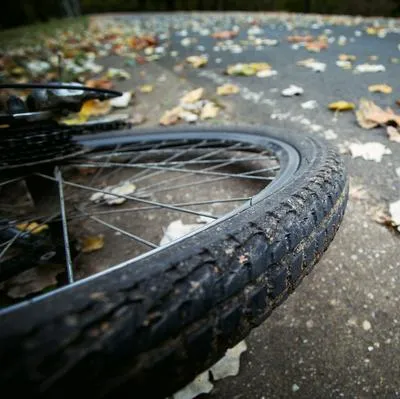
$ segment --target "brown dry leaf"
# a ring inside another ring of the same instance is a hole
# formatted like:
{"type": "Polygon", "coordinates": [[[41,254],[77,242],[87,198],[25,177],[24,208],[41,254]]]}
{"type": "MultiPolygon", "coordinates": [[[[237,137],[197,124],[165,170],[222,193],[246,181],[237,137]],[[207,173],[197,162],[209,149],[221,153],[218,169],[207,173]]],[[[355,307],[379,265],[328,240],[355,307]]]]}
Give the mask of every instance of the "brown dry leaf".
{"type": "Polygon", "coordinates": [[[153,85],[147,84],[146,85],[142,85],[139,89],[141,93],[149,93],[153,91],[154,87],[153,85]]]}
{"type": "Polygon", "coordinates": [[[219,109],[216,105],[216,104],[212,102],[209,102],[205,104],[205,105],[202,109],[200,116],[200,117],[202,120],[209,119],[216,117],[218,115],[219,109]]]}
{"type": "Polygon", "coordinates": [[[318,41],[311,42],[306,44],[306,49],[311,52],[320,52],[320,51],[328,48],[328,45],[326,41],[324,40],[316,40],[318,41]]]}
{"type": "Polygon", "coordinates": [[[233,84],[227,83],[217,88],[217,94],[223,96],[239,93],[240,91],[239,87],[233,84]]]}
{"type": "Polygon", "coordinates": [[[355,104],[353,103],[341,100],[341,101],[334,102],[329,104],[328,107],[330,110],[337,111],[349,111],[355,109],[355,104]]]}
{"type": "Polygon", "coordinates": [[[198,101],[203,97],[204,93],[204,88],[199,88],[189,92],[181,98],[181,103],[194,103],[198,101]]]}
{"type": "Polygon", "coordinates": [[[30,269],[8,280],[5,284],[7,295],[12,298],[23,298],[31,294],[40,292],[47,288],[57,285],[57,275],[63,271],[63,267],[59,265],[41,265],[41,266],[30,269]]]}
{"type": "Polygon", "coordinates": [[[104,247],[104,237],[103,233],[98,235],[92,236],[87,236],[81,239],[81,249],[83,253],[88,253],[93,252],[99,250],[104,247]]]}
{"type": "Polygon", "coordinates": [[[166,111],[160,119],[159,123],[164,126],[174,125],[175,124],[179,121],[180,117],[179,118],[180,113],[184,110],[180,107],[176,107],[174,108],[166,111]]]}
{"type": "Polygon", "coordinates": [[[231,39],[237,36],[238,32],[236,31],[231,31],[225,30],[227,31],[220,31],[216,32],[211,35],[214,39],[222,40],[226,40],[231,39]]]}
{"type": "Polygon", "coordinates": [[[85,84],[87,86],[93,88],[108,89],[108,90],[113,88],[113,82],[110,80],[105,78],[102,78],[98,79],[91,79],[86,81],[85,84]]]}
{"type": "Polygon", "coordinates": [[[287,37],[288,42],[293,43],[297,43],[312,42],[314,39],[314,37],[310,35],[303,36],[297,35],[293,35],[287,37]]]}
{"type": "Polygon", "coordinates": [[[372,101],[365,99],[361,99],[360,102],[359,108],[356,112],[357,120],[361,127],[368,129],[370,129],[379,125],[383,125],[389,122],[395,122],[400,127],[400,116],[395,114],[391,109],[384,110],[378,106],[372,101]]]}
{"type": "Polygon", "coordinates": [[[198,56],[194,55],[195,56],[190,56],[186,58],[186,61],[190,64],[195,68],[199,68],[204,66],[208,63],[208,59],[206,56],[202,55],[198,56]]]}
{"type": "Polygon", "coordinates": [[[84,117],[82,118],[93,116],[101,116],[106,115],[111,112],[112,107],[109,101],[89,100],[83,104],[83,105],[78,115],[84,117]]]}
{"type": "Polygon", "coordinates": [[[46,230],[50,227],[46,224],[44,224],[40,225],[39,223],[35,222],[32,222],[28,223],[20,223],[16,225],[16,228],[21,231],[33,233],[31,234],[38,234],[45,230],[46,230]]]}
{"type": "Polygon", "coordinates": [[[386,94],[388,94],[392,93],[393,90],[392,87],[386,84],[377,84],[373,85],[370,85],[367,89],[371,92],[378,92],[386,94]]]}
{"type": "Polygon", "coordinates": [[[394,141],[395,142],[400,143],[400,133],[399,129],[392,126],[387,126],[387,133],[390,141],[394,141]]]}
{"type": "Polygon", "coordinates": [[[340,59],[338,60],[345,61],[349,61],[351,62],[356,60],[356,56],[347,54],[340,54],[338,58],[340,59]]]}

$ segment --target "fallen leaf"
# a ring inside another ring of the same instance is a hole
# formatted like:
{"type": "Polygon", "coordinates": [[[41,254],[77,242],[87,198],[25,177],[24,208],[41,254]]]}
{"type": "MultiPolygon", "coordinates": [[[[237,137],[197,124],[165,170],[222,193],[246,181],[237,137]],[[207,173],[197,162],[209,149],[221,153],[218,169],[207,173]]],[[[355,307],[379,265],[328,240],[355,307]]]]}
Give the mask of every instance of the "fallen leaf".
{"type": "Polygon", "coordinates": [[[131,100],[132,96],[132,93],[130,92],[124,92],[121,96],[111,99],[110,102],[111,106],[117,108],[126,108],[131,100]]]}
{"type": "Polygon", "coordinates": [[[112,79],[113,78],[117,79],[124,80],[130,79],[131,75],[126,71],[122,69],[118,68],[109,68],[106,75],[108,79],[112,79]]]}
{"type": "Polygon", "coordinates": [[[385,66],[380,64],[359,64],[361,65],[357,65],[354,70],[355,73],[371,73],[382,72],[386,70],[385,66]]]}
{"type": "Polygon", "coordinates": [[[356,113],[357,120],[360,126],[366,129],[370,129],[375,127],[379,125],[384,125],[389,122],[393,122],[400,126],[400,116],[395,114],[391,109],[384,110],[378,106],[372,101],[362,98],[360,101],[359,108],[356,113]]]}
{"type": "Polygon", "coordinates": [[[103,233],[98,235],[92,236],[87,236],[81,239],[81,251],[84,253],[90,253],[98,250],[103,248],[104,246],[104,237],[103,233]]]}
{"type": "Polygon", "coordinates": [[[102,101],[98,100],[94,99],[96,100],[91,100],[85,101],[79,113],[79,115],[83,117],[100,116],[108,114],[111,110],[111,106],[110,101],[102,101]]]}
{"type": "Polygon", "coordinates": [[[300,87],[294,85],[290,85],[289,87],[283,90],[282,90],[281,94],[284,96],[289,97],[300,95],[304,93],[304,90],[300,87]]]}
{"type": "Polygon", "coordinates": [[[277,75],[278,73],[277,71],[270,69],[267,69],[260,71],[256,73],[256,76],[260,78],[265,78],[277,75]]]}
{"type": "Polygon", "coordinates": [[[24,232],[28,232],[34,234],[38,234],[45,230],[46,230],[50,227],[46,224],[40,224],[36,222],[28,222],[24,223],[20,223],[16,225],[17,229],[24,232]]]}
{"type": "Polygon", "coordinates": [[[392,126],[387,126],[387,133],[390,141],[394,141],[395,142],[400,143],[400,133],[399,129],[392,126]]]}
{"type": "Polygon", "coordinates": [[[392,87],[386,84],[377,84],[373,85],[370,85],[367,89],[371,92],[378,92],[386,94],[388,94],[392,93],[393,90],[392,87]]]}
{"type": "Polygon", "coordinates": [[[251,76],[255,75],[259,72],[266,70],[271,70],[271,66],[267,63],[261,62],[259,63],[240,63],[228,66],[225,72],[229,75],[234,75],[251,76]]]}
{"type": "Polygon", "coordinates": [[[350,102],[344,101],[336,101],[338,102],[333,102],[328,105],[328,107],[330,110],[339,111],[347,111],[355,109],[355,104],[350,102]]]}
{"type": "Polygon", "coordinates": [[[162,238],[160,242],[160,246],[165,245],[194,231],[205,225],[203,224],[184,224],[181,219],[173,221],[169,224],[165,230],[162,238]]]}
{"type": "Polygon", "coordinates": [[[225,378],[229,376],[234,376],[238,375],[240,367],[240,358],[241,354],[247,350],[247,346],[245,341],[240,341],[236,346],[232,348],[227,350],[225,356],[210,368],[210,370],[213,376],[214,380],[217,380],[225,378]]]}
{"type": "Polygon", "coordinates": [[[287,37],[288,42],[293,43],[301,43],[312,42],[314,39],[314,37],[309,35],[303,36],[297,35],[293,35],[287,37]]]}
{"type": "Polygon", "coordinates": [[[179,115],[182,110],[182,108],[180,107],[176,107],[172,109],[165,111],[161,118],[160,117],[159,123],[164,126],[168,126],[176,124],[179,120],[179,115]]]}
{"type": "Polygon", "coordinates": [[[337,66],[342,68],[346,70],[352,69],[352,63],[349,61],[340,60],[336,61],[336,63],[337,66]]]}
{"type": "Polygon", "coordinates": [[[106,89],[109,90],[113,88],[113,82],[110,80],[105,78],[101,78],[99,79],[92,79],[88,80],[85,82],[85,86],[89,87],[94,88],[106,89]]]}
{"type": "Polygon", "coordinates": [[[214,38],[215,39],[222,40],[226,40],[231,39],[237,36],[238,34],[238,32],[237,31],[229,30],[224,30],[226,31],[221,31],[215,32],[210,36],[214,38]]]}
{"type": "Polygon", "coordinates": [[[349,149],[353,158],[361,157],[366,160],[369,160],[377,162],[381,162],[383,155],[387,155],[392,153],[390,149],[386,147],[382,144],[378,142],[367,142],[369,143],[361,144],[357,143],[353,143],[349,145],[349,149]]]}
{"type": "Polygon", "coordinates": [[[183,388],[177,392],[173,394],[173,399],[196,399],[199,395],[204,394],[210,393],[213,389],[213,384],[209,380],[209,372],[207,369],[206,371],[197,376],[193,381],[183,388]]]}
{"type": "Polygon", "coordinates": [[[395,225],[393,226],[397,226],[397,229],[400,233],[400,200],[397,201],[389,204],[389,212],[391,217],[392,223],[395,225]]]}
{"type": "Polygon", "coordinates": [[[199,88],[189,92],[181,98],[181,103],[194,103],[198,101],[203,97],[204,93],[204,88],[199,88]]]}
{"type": "Polygon", "coordinates": [[[136,186],[128,181],[125,181],[117,185],[104,187],[104,192],[97,192],[91,195],[90,201],[97,203],[103,200],[109,205],[118,205],[124,203],[127,199],[118,195],[130,195],[136,190],[136,186]],[[113,194],[118,194],[114,196],[113,194]]]}
{"type": "Polygon", "coordinates": [[[316,72],[324,72],[326,68],[326,64],[321,62],[319,62],[312,58],[307,59],[303,60],[297,62],[297,65],[306,67],[316,72]]]}
{"type": "Polygon", "coordinates": [[[186,60],[190,65],[191,63],[192,67],[196,68],[196,69],[204,66],[208,63],[208,59],[206,56],[202,55],[198,56],[194,55],[195,56],[190,56],[186,58],[186,60]]]}
{"type": "Polygon", "coordinates": [[[30,294],[39,293],[47,288],[57,286],[57,275],[64,271],[63,266],[57,265],[48,265],[46,264],[27,270],[8,280],[7,280],[5,288],[8,296],[15,299],[19,298],[23,298],[30,294]]]}
{"type": "Polygon", "coordinates": [[[239,93],[240,91],[239,87],[233,84],[227,83],[217,88],[217,94],[223,96],[239,93]]]}
{"type": "Polygon", "coordinates": [[[203,108],[201,112],[200,117],[202,120],[209,119],[213,118],[217,116],[219,111],[219,107],[218,107],[212,102],[207,102],[203,108]]]}
{"type": "Polygon", "coordinates": [[[182,110],[179,114],[179,118],[187,122],[192,123],[197,121],[199,117],[198,116],[198,115],[192,112],[184,110],[182,110]]]}
{"type": "Polygon", "coordinates": [[[151,93],[153,91],[154,87],[153,85],[147,84],[146,85],[142,85],[139,89],[141,93],[151,93]]]}
{"type": "Polygon", "coordinates": [[[328,48],[328,45],[326,41],[324,40],[317,40],[319,41],[310,42],[305,45],[306,49],[311,52],[320,52],[320,51],[328,48]]]}
{"type": "Polygon", "coordinates": [[[356,56],[347,54],[340,54],[338,58],[339,58],[340,61],[347,61],[352,62],[356,60],[356,56]]]}

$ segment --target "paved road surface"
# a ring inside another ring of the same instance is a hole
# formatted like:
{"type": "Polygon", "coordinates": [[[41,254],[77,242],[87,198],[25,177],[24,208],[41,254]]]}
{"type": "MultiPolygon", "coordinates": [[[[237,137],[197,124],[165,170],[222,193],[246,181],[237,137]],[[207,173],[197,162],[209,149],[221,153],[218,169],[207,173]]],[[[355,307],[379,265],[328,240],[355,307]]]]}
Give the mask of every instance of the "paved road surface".
{"type": "MultiPolygon", "coordinates": [[[[400,398],[400,236],[373,221],[370,214],[377,205],[387,207],[389,203],[400,199],[400,170],[400,144],[389,141],[383,128],[367,131],[359,127],[352,112],[336,116],[325,107],[330,102],[340,100],[358,102],[361,97],[372,98],[378,105],[396,107],[395,100],[400,97],[400,64],[390,61],[392,57],[400,58],[400,23],[380,21],[391,30],[384,38],[366,34],[365,28],[371,21],[355,25],[354,20],[346,26],[336,18],[326,20],[298,16],[289,21],[255,14],[218,17],[214,15],[182,15],[173,16],[140,17],[142,26],[163,31],[168,28],[172,36],[167,56],[156,62],[132,69],[134,81],[156,83],[156,90],[148,95],[138,94],[137,109],[148,114],[150,124],[156,123],[163,111],[175,105],[184,91],[192,87],[204,86],[211,94],[220,83],[231,81],[241,86],[241,94],[225,99],[226,110],[218,122],[266,124],[286,128],[300,135],[304,133],[331,138],[331,145],[343,146],[347,142],[379,142],[390,148],[392,154],[384,156],[380,163],[344,155],[354,185],[362,185],[367,194],[363,200],[351,199],[343,225],[331,247],[311,275],[287,301],[264,323],[252,332],[247,341],[249,349],[243,356],[239,375],[217,383],[210,398],[326,398],[330,397],[369,398],[400,398]],[[279,45],[272,47],[240,46],[241,50],[215,51],[215,42],[204,29],[214,30],[240,28],[240,35],[234,40],[246,39],[252,17],[260,20],[261,38],[278,39],[279,45]],[[246,61],[267,61],[279,74],[263,79],[255,77],[231,77],[221,74],[226,65],[246,61]],[[299,34],[326,35],[332,39],[328,50],[315,54],[301,48],[294,50],[285,38],[295,32],[299,34]],[[335,66],[340,53],[357,55],[357,63],[384,64],[386,72],[358,74],[335,66]],[[209,64],[204,69],[175,68],[187,55],[208,54],[209,64]],[[311,57],[327,64],[326,72],[316,73],[304,67],[296,66],[296,62],[311,57]],[[390,95],[368,93],[368,86],[375,83],[387,83],[394,88],[390,95]],[[302,97],[284,98],[279,92],[291,84],[301,86],[304,90],[302,97]],[[302,109],[301,102],[316,100],[319,108],[311,110],[302,109]],[[183,46],[181,41],[186,38],[194,39],[193,45],[183,46]],[[341,35],[348,41],[345,45],[337,44],[341,35]],[[287,31],[292,27],[299,26],[295,31],[287,31]]],[[[137,17],[126,15],[122,19],[136,24],[137,17]]],[[[107,63],[116,62],[110,58],[107,63]]]]}

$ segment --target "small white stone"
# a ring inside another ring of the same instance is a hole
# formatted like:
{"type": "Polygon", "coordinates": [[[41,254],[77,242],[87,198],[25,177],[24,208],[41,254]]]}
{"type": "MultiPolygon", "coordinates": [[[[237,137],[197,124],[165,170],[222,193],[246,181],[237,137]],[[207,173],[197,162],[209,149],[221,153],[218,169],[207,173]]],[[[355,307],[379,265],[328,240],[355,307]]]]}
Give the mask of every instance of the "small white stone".
{"type": "Polygon", "coordinates": [[[293,384],[292,387],[292,392],[297,392],[300,388],[297,384],[293,384]]]}
{"type": "Polygon", "coordinates": [[[368,320],[364,320],[362,324],[363,329],[366,331],[372,330],[371,329],[372,327],[370,322],[368,320]]]}

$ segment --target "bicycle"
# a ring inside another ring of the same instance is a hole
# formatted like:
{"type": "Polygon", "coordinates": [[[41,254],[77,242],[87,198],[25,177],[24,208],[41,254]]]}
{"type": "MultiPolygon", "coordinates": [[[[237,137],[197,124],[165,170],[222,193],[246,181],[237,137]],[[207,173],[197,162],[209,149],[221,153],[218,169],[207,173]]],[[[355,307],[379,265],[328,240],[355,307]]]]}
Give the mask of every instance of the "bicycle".
{"type": "MultiPolygon", "coordinates": [[[[1,170],[0,197],[7,202],[0,206],[0,278],[3,288],[21,273],[56,268],[55,284],[47,290],[32,293],[18,302],[7,297],[7,307],[0,309],[0,357],[3,368],[0,378],[2,387],[40,397],[65,396],[85,392],[97,397],[111,397],[134,389],[151,397],[165,397],[182,387],[222,357],[226,350],[241,340],[287,298],[318,261],[334,237],[344,215],[348,193],[348,182],[344,165],[336,152],[314,138],[267,127],[235,127],[189,126],[170,128],[133,129],[127,122],[116,121],[70,126],[59,123],[59,117],[78,110],[87,99],[105,100],[121,93],[65,84],[33,85],[21,86],[34,90],[26,100],[9,96],[0,119],[1,170]],[[178,216],[186,224],[192,224],[195,230],[165,244],[163,226],[172,224],[178,216]],[[105,245],[101,250],[83,254],[80,233],[101,233],[105,245]],[[19,204],[21,190],[28,198],[26,207],[19,204]]],[[[16,84],[6,88],[22,88],[16,84]]]]}

